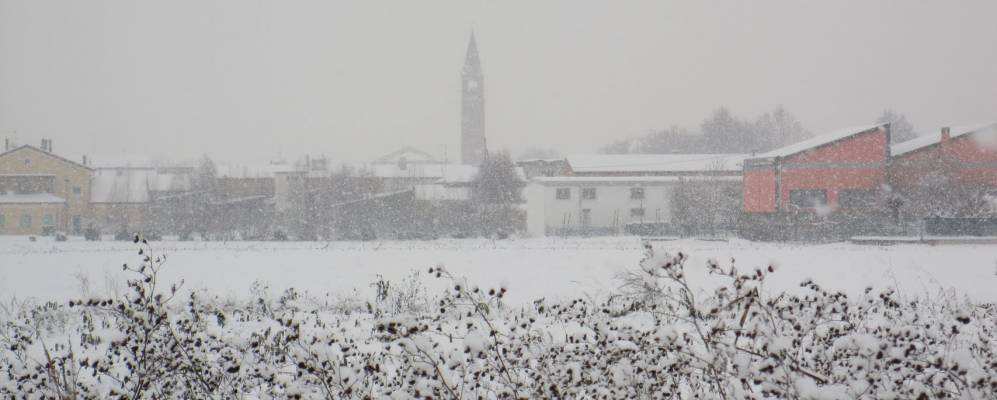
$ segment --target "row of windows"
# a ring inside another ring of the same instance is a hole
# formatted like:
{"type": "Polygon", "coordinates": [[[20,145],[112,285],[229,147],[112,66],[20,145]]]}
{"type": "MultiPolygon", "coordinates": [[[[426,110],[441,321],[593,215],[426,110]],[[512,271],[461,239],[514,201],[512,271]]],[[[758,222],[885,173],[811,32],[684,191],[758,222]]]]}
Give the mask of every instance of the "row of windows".
{"type": "MultiPolygon", "coordinates": [[[[19,220],[18,227],[24,229],[28,229],[33,227],[33,219],[32,215],[26,214],[21,215],[19,220]]],[[[49,214],[43,215],[42,226],[54,226],[55,224],[53,215],[49,214]]],[[[0,214],[0,228],[5,228],[7,225],[6,215],[0,214]]]]}
{"type": "MultiPolygon", "coordinates": [[[[589,225],[591,222],[591,209],[581,209],[581,223],[584,225],[589,225]]],[[[645,208],[630,208],[630,214],[631,218],[643,218],[645,215],[645,208]]]]}
{"type": "MultiPolygon", "coordinates": [[[[828,203],[828,198],[827,191],[822,189],[804,189],[790,191],[790,202],[794,207],[801,208],[817,208],[826,206],[828,203]]],[[[838,203],[840,207],[850,209],[871,207],[875,206],[877,194],[874,190],[841,190],[838,194],[838,203]]]]}
{"type": "MultiPolygon", "coordinates": [[[[581,188],[581,200],[595,200],[597,197],[597,193],[596,188],[581,188]]],[[[555,198],[558,200],[571,200],[571,188],[557,188],[555,192],[555,198]]],[[[645,189],[641,187],[635,187],[630,189],[630,198],[633,200],[643,200],[645,197],[645,189]]]]}

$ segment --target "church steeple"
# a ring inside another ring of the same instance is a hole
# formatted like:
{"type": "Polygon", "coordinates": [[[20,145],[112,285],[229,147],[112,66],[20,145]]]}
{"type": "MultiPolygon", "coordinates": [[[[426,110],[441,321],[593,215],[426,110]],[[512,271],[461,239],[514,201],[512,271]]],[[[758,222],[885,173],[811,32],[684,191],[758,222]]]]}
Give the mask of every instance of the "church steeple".
{"type": "Polygon", "coordinates": [[[484,100],[484,79],[475,36],[472,31],[468,46],[465,61],[462,71],[462,101],[461,124],[461,163],[466,164],[480,164],[485,154],[485,123],[484,100]]]}
{"type": "Polygon", "coordinates": [[[464,67],[464,74],[475,73],[480,75],[482,73],[481,68],[475,36],[473,30],[468,44],[464,67]]]}

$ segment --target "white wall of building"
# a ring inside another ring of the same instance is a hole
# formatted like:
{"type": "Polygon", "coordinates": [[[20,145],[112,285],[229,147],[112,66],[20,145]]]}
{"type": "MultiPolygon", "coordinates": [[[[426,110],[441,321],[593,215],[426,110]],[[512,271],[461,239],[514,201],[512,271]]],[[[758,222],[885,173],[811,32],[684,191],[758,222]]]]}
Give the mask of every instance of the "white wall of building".
{"type": "MultiPolygon", "coordinates": [[[[672,202],[675,188],[683,178],[675,177],[551,177],[532,179],[524,191],[527,204],[527,232],[533,236],[555,235],[565,230],[572,231],[584,231],[607,234],[623,232],[627,223],[672,223],[672,202]],[[631,193],[633,188],[643,188],[643,198],[634,198],[631,193]],[[595,198],[583,198],[584,189],[595,189],[595,198]],[[566,190],[570,193],[567,199],[558,199],[558,189],[566,190]],[[636,210],[644,210],[642,214],[636,210]]],[[[740,181],[740,177],[713,177],[718,182],[740,181]]]]}
{"type": "Polygon", "coordinates": [[[531,235],[540,236],[566,228],[571,229],[584,229],[620,232],[627,223],[636,222],[671,222],[672,189],[677,182],[674,178],[647,178],[635,177],[626,179],[610,178],[599,180],[588,178],[539,179],[531,182],[525,192],[527,203],[527,220],[528,230],[531,235]],[[643,188],[643,198],[634,198],[631,189],[643,188]],[[561,199],[557,197],[558,189],[568,190],[568,199],[561,199]],[[595,191],[595,198],[583,198],[583,192],[587,189],[595,191]]]}

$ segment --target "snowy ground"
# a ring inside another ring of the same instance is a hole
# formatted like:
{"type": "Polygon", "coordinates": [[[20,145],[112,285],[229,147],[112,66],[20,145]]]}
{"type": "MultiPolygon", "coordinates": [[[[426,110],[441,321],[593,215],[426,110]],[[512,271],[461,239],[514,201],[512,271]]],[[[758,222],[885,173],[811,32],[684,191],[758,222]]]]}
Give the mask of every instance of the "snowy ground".
{"type": "MultiPolygon", "coordinates": [[[[185,288],[204,288],[221,297],[246,297],[254,281],[265,282],[274,292],[291,286],[317,296],[371,296],[371,285],[380,276],[397,282],[414,271],[421,271],[430,289],[443,287],[444,282],[428,278],[424,271],[439,264],[481,286],[509,285],[509,302],[520,302],[542,297],[555,298],[602,296],[618,284],[614,277],[621,272],[635,268],[643,250],[637,238],[594,238],[590,239],[529,239],[502,241],[478,240],[445,240],[426,242],[158,242],[153,244],[155,251],[168,254],[169,261],[162,275],[168,283],[185,279],[185,288]]],[[[726,266],[732,257],[741,271],[774,263],[780,268],[767,284],[767,291],[796,290],[800,281],[810,277],[823,286],[858,294],[866,287],[896,286],[904,296],[934,296],[945,288],[979,301],[997,302],[997,245],[961,245],[935,246],[906,244],[885,247],[849,244],[803,245],[685,240],[655,242],[655,247],[669,251],[680,250],[689,253],[690,280],[702,287],[709,285],[704,266],[707,259],[716,259],[726,266]]],[[[42,300],[63,300],[80,296],[84,285],[95,295],[111,294],[124,280],[121,263],[137,261],[136,247],[129,242],[29,241],[23,237],[0,237],[0,300],[31,298],[42,300]]]]}

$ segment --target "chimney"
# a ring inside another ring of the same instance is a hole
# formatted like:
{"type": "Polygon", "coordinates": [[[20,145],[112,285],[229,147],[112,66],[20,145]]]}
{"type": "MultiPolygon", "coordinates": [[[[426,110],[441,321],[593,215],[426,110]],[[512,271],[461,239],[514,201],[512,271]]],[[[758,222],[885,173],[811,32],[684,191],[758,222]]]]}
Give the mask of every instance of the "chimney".
{"type": "Polygon", "coordinates": [[[4,145],[4,150],[5,152],[10,150],[10,146],[11,146],[9,138],[5,138],[4,145]]]}
{"type": "Polygon", "coordinates": [[[950,128],[948,127],[943,127],[941,130],[941,141],[943,142],[947,142],[951,137],[950,132],[950,128]]]}
{"type": "Polygon", "coordinates": [[[88,166],[88,162],[87,157],[88,156],[84,155],[82,157],[82,163],[84,166],[88,166]]]}

